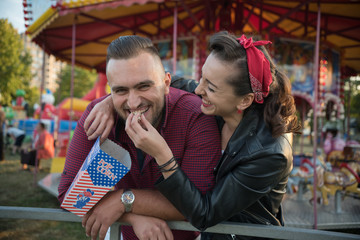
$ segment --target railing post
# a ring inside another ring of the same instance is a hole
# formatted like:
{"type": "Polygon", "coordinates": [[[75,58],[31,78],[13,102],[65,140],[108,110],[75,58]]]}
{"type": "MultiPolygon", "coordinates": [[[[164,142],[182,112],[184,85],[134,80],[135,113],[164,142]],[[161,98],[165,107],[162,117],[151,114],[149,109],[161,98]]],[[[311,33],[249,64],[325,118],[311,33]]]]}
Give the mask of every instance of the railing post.
{"type": "Polygon", "coordinates": [[[116,222],[110,226],[110,240],[120,240],[120,233],[121,235],[120,226],[121,226],[120,223],[116,222]]]}
{"type": "Polygon", "coordinates": [[[335,194],[335,210],[337,214],[341,213],[342,211],[341,207],[342,195],[341,191],[337,190],[335,194]]]}
{"type": "Polygon", "coordinates": [[[300,201],[304,200],[303,199],[304,189],[306,186],[306,185],[301,179],[298,184],[297,200],[300,201]]]}

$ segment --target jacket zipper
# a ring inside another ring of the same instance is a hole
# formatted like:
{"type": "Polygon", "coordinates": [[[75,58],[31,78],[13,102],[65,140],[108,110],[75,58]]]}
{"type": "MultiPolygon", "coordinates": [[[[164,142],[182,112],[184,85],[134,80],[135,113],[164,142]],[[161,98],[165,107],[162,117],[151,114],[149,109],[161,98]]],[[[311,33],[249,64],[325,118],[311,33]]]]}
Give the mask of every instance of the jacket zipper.
{"type": "Polygon", "coordinates": [[[265,225],[272,225],[270,222],[260,217],[249,212],[245,210],[243,211],[245,212],[256,220],[264,224],[265,225]]]}

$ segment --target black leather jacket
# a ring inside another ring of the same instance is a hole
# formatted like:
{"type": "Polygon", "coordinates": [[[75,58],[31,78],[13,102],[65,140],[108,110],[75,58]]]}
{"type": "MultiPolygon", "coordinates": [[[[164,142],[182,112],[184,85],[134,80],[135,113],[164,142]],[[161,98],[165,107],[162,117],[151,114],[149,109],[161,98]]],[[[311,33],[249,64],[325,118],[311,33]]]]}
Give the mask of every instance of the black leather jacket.
{"type": "MultiPolygon", "coordinates": [[[[261,111],[255,108],[251,108],[247,111],[239,125],[230,139],[221,159],[214,172],[216,176],[216,184],[213,190],[203,195],[199,191],[183,172],[180,168],[166,180],[162,178],[157,182],[157,187],[187,219],[192,225],[202,231],[209,227],[225,221],[283,226],[281,208],[280,204],[286,191],[286,186],[292,167],[292,148],[289,134],[274,138],[265,123],[261,111]]],[[[225,235],[213,235],[210,239],[251,239],[247,237],[225,235]]],[[[222,128],[223,123],[221,119],[218,126],[222,128]]]]}

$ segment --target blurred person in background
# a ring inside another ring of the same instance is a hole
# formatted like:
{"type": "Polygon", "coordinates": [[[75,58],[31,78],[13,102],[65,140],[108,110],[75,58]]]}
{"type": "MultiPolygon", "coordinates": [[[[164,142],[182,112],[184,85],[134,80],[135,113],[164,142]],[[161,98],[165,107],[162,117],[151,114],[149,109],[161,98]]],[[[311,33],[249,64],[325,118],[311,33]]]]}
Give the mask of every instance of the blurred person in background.
{"type": "Polygon", "coordinates": [[[24,131],[18,128],[14,127],[11,125],[9,125],[9,127],[7,130],[7,136],[11,137],[14,141],[14,143],[12,147],[12,154],[14,155],[18,152],[19,152],[26,135],[24,131]]]}
{"type": "Polygon", "coordinates": [[[3,161],[4,159],[4,131],[5,119],[5,115],[4,110],[3,112],[0,108],[0,161],[3,161]]]}
{"type": "Polygon", "coordinates": [[[54,145],[54,138],[46,129],[45,123],[39,122],[36,127],[36,131],[37,133],[35,139],[34,149],[36,150],[37,166],[38,169],[41,169],[40,162],[43,159],[50,159],[54,157],[55,150],[54,145]]]}

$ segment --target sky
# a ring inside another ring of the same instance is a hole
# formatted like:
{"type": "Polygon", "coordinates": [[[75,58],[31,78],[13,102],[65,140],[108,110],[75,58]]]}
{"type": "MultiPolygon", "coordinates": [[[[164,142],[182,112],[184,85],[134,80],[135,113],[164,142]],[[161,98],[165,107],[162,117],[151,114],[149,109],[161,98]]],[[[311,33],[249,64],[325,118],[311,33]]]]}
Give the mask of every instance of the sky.
{"type": "MultiPolygon", "coordinates": [[[[24,10],[22,3],[23,3],[23,0],[0,0],[0,18],[3,19],[7,18],[14,28],[18,30],[18,33],[22,33],[26,31],[25,26],[24,14],[23,10],[24,10]]],[[[53,2],[54,4],[54,0],[27,0],[28,3],[32,3],[32,9],[34,21],[37,18],[50,7],[53,2]]]]}
{"type": "Polygon", "coordinates": [[[18,30],[18,33],[22,33],[25,32],[25,22],[24,17],[23,8],[22,4],[23,0],[0,0],[0,18],[3,19],[7,18],[14,28],[18,30]]]}

